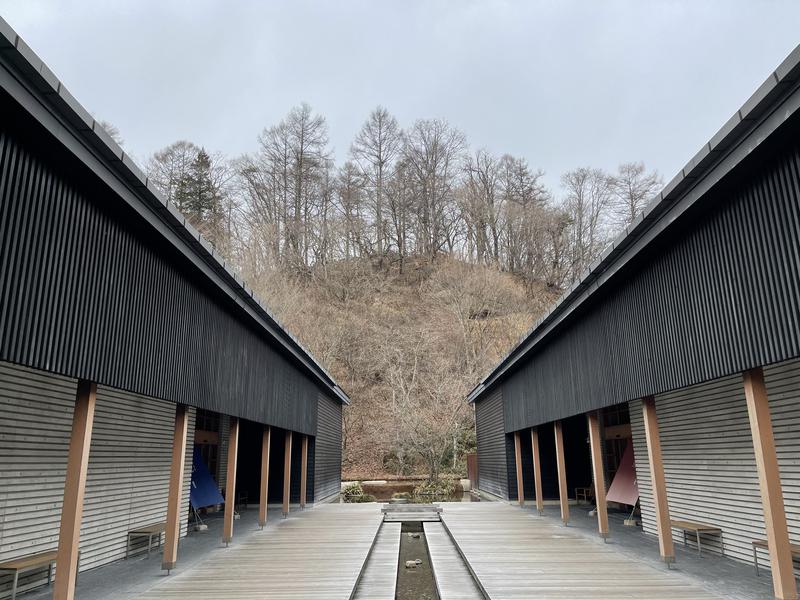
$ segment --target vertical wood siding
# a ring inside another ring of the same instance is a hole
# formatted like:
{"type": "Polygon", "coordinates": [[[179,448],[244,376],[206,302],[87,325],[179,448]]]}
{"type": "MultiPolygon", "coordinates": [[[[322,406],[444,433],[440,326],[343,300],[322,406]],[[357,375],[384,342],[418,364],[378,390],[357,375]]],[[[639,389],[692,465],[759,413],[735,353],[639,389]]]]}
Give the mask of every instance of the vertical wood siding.
{"type": "Polygon", "coordinates": [[[707,193],[700,203],[615,276],[617,280],[562,325],[502,382],[507,432],[640,397],[709,381],[754,367],[800,357],[800,251],[800,118],[796,115],[737,168],[734,174],[707,193]]]}
{"type": "Polygon", "coordinates": [[[475,415],[478,459],[479,481],[480,489],[505,499],[509,498],[509,477],[507,469],[506,444],[504,431],[503,400],[501,390],[498,388],[491,394],[475,403],[475,415]]]}
{"type": "Polygon", "coordinates": [[[340,491],[341,481],[342,432],[341,428],[342,418],[342,404],[320,393],[318,400],[318,408],[317,431],[313,446],[313,453],[309,447],[309,473],[313,473],[313,486],[308,487],[314,491],[314,501],[321,501],[340,491]],[[313,470],[311,465],[313,457],[313,470]]]}
{"type": "MultiPolygon", "coordinates": [[[[77,384],[75,380],[7,363],[0,362],[0,453],[3,459],[0,463],[0,561],[54,549],[57,545],[69,440],[77,384]]],[[[175,404],[99,387],[90,453],[81,537],[81,570],[91,568],[124,557],[127,529],[165,520],[175,404]]],[[[195,410],[191,410],[188,435],[181,535],[186,533],[195,410]]],[[[21,590],[41,584],[47,572],[32,572],[20,578],[21,590]]],[[[8,596],[11,578],[4,576],[0,578],[0,599],[8,596]]]]}
{"type": "MultiPolygon", "coordinates": [[[[275,347],[266,332],[243,309],[205,279],[197,267],[71,158],[32,124],[8,118],[0,127],[0,359],[105,385],[267,423],[313,435],[316,430],[316,404],[319,388],[313,377],[275,347]]],[[[14,109],[0,94],[0,113],[14,109]]]]}
{"type": "MultiPolygon", "coordinates": [[[[732,376],[657,396],[656,400],[671,518],[692,520],[715,525],[723,529],[725,555],[746,562],[752,562],[751,540],[766,539],[755,459],[741,376],[732,376]]],[[[800,543],[800,362],[792,361],[765,368],[765,378],[769,396],[790,535],[792,543],[800,543]]],[[[652,493],[640,401],[632,401],[630,408],[638,484],[640,488],[643,529],[648,534],[656,534],[652,493]]],[[[721,552],[718,536],[702,536],[703,551],[721,552]]],[[[765,552],[759,552],[759,563],[767,566],[770,560],[765,552]]],[[[674,530],[676,543],[682,543],[683,532],[674,530]]]]}

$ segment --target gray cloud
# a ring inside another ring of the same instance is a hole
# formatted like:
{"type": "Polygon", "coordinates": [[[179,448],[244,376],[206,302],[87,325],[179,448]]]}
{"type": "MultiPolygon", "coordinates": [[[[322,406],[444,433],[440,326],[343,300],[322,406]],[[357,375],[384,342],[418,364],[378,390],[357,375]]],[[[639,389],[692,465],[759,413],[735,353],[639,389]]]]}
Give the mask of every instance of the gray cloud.
{"type": "Polygon", "coordinates": [[[305,101],[327,117],[337,160],[342,160],[357,129],[375,104],[385,104],[405,125],[420,117],[444,117],[464,131],[472,146],[521,155],[548,173],[547,183],[556,188],[560,172],[584,164],[612,169],[622,161],[642,160],[669,179],[744,101],[797,43],[800,3],[744,0],[620,2],[405,1],[274,2],[146,1],[113,2],[90,0],[79,2],[0,0],[0,11],[88,109],[119,127],[129,151],[141,158],[181,137],[234,156],[253,149],[260,129],[281,119],[292,105],[305,101]]]}

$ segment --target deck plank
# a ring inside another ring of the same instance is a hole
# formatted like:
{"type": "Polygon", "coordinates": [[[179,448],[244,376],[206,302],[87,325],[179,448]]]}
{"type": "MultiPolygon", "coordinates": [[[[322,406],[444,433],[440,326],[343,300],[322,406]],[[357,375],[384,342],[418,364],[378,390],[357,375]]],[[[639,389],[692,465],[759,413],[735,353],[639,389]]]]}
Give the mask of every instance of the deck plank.
{"type": "Polygon", "coordinates": [[[359,583],[353,600],[394,600],[396,589],[401,530],[401,522],[385,522],[381,528],[372,551],[367,561],[363,576],[359,583]]]}
{"type": "Polygon", "coordinates": [[[481,600],[485,599],[441,522],[425,522],[424,529],[431,561],[441,600],[481,600]]]}
{"type": "Polygon", "coordinates": [[[502,503],[443,503],[442,518],[489,596],[493,600],[541,599],[564,600],[588,600],[632,598],[654,600],[674,600],[683,599],[702,600],[718,598],[690,581],[679,573],[662,570],[640,561],[631,559],[616,551],[613,546],[591,541],[566,527],[502,503]]]}

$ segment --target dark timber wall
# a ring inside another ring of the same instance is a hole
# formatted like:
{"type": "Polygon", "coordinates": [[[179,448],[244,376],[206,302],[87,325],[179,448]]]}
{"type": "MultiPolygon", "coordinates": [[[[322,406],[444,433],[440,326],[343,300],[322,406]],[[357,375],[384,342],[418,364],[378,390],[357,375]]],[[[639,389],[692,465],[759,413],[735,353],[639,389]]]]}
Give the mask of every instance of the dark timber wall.
{"type": "Polygon", "coordinates": [[[506,431],[512,431],[610,405],[707,381],[756,367],[800,356],[800,122],[796,114],[702,199],[615,276],[615,283],[554,331],[522,365],[501,383],[506,431]]]}
{"type": "Polygon", "coordinates": [[[0,359],[77,378],[84,378],[117,388],[237,416],[314,435],[317,429],[316,403],[320,388],[292,361],[286,358],[233,301],[204,279],[193,265],[89,172],[87,168],[38,125],[15,102],[0,92],[0,269],[0,359]]]}
{"type": "Polygon", "coordinates": [[[315,441],[314,464],[314,501],[319,501],[339,492],[341,487],[342,423],[342,404],[320,393],[318,404],[318,427],[315,441]]]}
{"type": "Polygon", "coordinates": [[[491,394],[475,403],[475,413],[478,459],[478,476],[480,489],[503,498],[509,498],[506,450],[503,428],[503,400],[501,392],[498,388],[491,394]]]}

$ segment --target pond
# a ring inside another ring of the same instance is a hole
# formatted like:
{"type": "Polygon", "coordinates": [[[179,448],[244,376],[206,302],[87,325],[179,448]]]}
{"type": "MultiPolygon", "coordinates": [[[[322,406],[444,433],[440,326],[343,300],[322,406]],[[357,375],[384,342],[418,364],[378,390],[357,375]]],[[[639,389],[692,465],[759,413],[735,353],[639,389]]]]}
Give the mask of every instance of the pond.
{"type": "Polygon", "coordinates": [[[452,493],[446,494],[414,494],[414,490],[425,480],[412,480],[388,480],[362,481],[361,485],[364,494],[368,501],[389,502],[398,495],[405,497],[408,502],[426,504],[440,502],[471,502],[480,501],[479,496],[463,489],[460,483],[456,482],[452,493]]]}

